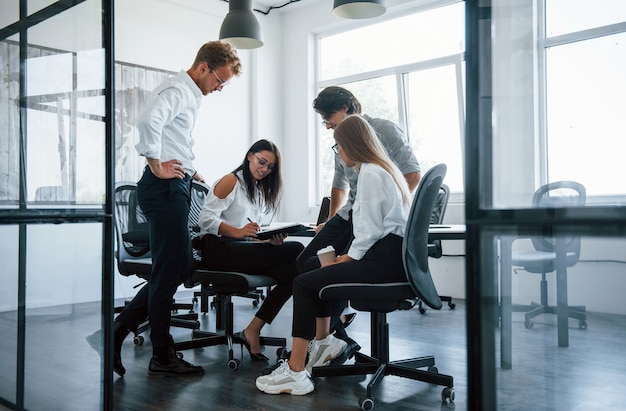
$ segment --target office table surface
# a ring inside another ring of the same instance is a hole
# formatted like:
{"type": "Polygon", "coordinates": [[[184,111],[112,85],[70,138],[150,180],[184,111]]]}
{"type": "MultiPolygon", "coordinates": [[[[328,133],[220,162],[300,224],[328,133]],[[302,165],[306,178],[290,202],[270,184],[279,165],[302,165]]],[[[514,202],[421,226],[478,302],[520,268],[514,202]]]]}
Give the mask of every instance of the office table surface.
{"type": "Polygon", "coordinates": [[[462,224],[431,224],[429,230],[429,240],[461,240],[465,239],[466,233],[466,226],[462,224]]]}
{"type": "MultiPolygon", "coordinates": [[[[465,240],[466,226],[462,224],[432,224],[429,229],[429,240],[465,240]]],[[[304,226],[311,227],[311,229],[290,234],[291,236],[302,237],[315,237],[315,226],[311,224],[303,224],[304,226]]]]}

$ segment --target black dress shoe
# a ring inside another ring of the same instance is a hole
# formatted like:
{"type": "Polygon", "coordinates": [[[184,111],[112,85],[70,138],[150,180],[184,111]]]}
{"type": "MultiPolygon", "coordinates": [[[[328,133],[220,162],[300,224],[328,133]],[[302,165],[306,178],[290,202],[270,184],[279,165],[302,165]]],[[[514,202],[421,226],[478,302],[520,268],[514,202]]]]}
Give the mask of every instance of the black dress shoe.
{"type": "Polygon", "coordinates": [[[235,333],[235,337],[239,339],[243,347],[244,346],[245,346],[249,353],[252,361],[262,361],[266,362],[270,359],[262,353],[252,353],[250,350],[250,346],[245,337],[245,335],[244,331],[242,331],[236,334],[235,333]]]}
{"type": "Polygon", "coordinates": [[[121,352],[114,352],[114,372],[118,374],[121,377],[123,377],[126,371],[125,368],[122,363],[121,358],[121,352]]]}
{"type": "Polygon", "coordinates": [[[121,350],[124,339],[129,335],[130,331],[128,328],[118,321],[114,321],[114,372],[118,374],[121,377],[123,377],[126,371],[122,363],[121,358],[121,350]]]}
{"type": "MultiPolygon", "coordinates": [[[[86,339],[89,344],[101,357],[103,356],[102,349],[102,332],[103,331],[99,330],[86,337],[86,339]]],[[[126,371],[122,363],[121,358],[121,342],[119,346],[116,344],[114,347],[114,372],[121,377],[123,377],[126,371]]],[[[117,330],[121,327],[116,322],[115,333],[124,333],[117,330]]],[[[123,336],[120,340],[123,341],[123,336]]]]}
{"type": "Polygon", "coordinates": [[[203,367],[193,365],[186,361],[177,357],[172,357],[170,356],[167,364],[161,364],[154,356],[150,361],[148,374],[153,376],[164,375],[187,375],[204,373],[203,367]]]}

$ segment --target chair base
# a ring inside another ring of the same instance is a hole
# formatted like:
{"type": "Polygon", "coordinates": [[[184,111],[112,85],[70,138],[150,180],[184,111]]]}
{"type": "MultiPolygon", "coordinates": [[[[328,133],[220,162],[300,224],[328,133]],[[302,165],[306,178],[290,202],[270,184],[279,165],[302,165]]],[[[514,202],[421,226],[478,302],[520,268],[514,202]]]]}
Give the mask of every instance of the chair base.
{"type": "MultiPolygon", "coordinates": [[[[216,297],[220,303],[216,311],[216,324],[224,323],[224,332],[213,332],[198,330],[197,329],[192,332],[192,339],[187,341],[177,342],[174,345],[176,351],[201,348],[210,346],[223,345],[228,346],[228,360],[227,364],[229,369],[234,370],[238,369],[241,363],[240,359],[234,357],[233,344],[241,344],[241,357],[243,357],[243,347],[244,341],[234,334],[233,326],[234,318],[234,308],[230,295],[223,296],[218,294],[216,297]]],[[[285,349],[287,343],[285,338],[265,337],[261,335],[260,340],[261,346],[273,346],[280,347],[277,351],[277,356],[280,356],[285,349]]]]}
{"type": "MultiPolygon", "coordinates": [[[[209,297],[216,295],[209,286],[201,285],[201,291],[195,291],[193,301],[196,302],[200,299],[200,312],[204,314],[208,313],[210,308],[216,308],[217,301],[215,299],[209,303],[209,297]]],[[[245,295],[239,296],[244,298],[248,298],[252,300],[252,306],[257,307],[261,301],[265,300],[265,295],[262,289],[258,289],[251,291],[245,295]]],[[[219,329],[223,329],[221,326],[219,329]]]]}
{"type": "MultiPolygon", "coordinates": [[[[525,327],[528,329],[532,329],[534,325],[532,319],[542,314],[550,314],[557,315],[557,307],[555,306],[544,305],[532,302],[531,305],[515,305],[511,308],[513,312],[525,312],[525,327]]],[[[567,306],[568,318],[572,318],[578,320],[578,327],[582,329],[587,329],[586,306],[567,306]]]]}
{"type": "Polygon", "coordinates": [[[368,356],[360,352],[355,352],[355,364],[331,365],[312,368],[312,377],[324,377],[374,374],[367,386],[366,397],[359,400],[359,404],[362,409],[373,409],[373,392],[387,374],[438,385],[446,387],[442,390],[441,399],[445,402],[454,402],[453,377],[445,374],[440,374],[435,364],[435,357],[431,355],[402,360],[389,361],[389,327],[384,313],[373,313],[371,314],[372,330],[372,355],[368,356]]]}
{"type": "Polygon", "coordinates": [[[435,360],[434,356],[426,356],[403,360],[393,361],[382,363],[375,358],[357,351],[355,354],[355,364],[331,366],[313,367],[312,372],[312,377],[324,377],[357,375],[374,374],[374,376],[367,386],[367,396],[371,397],[374,389],[379,385],[385,375],[392,375],[452,388],[453,386],[453,377],[445,374],[439,374],[435,364],[435,360]],[[419,368],[427,368],[427,370],[422,370],[419,368]]]}
{"type": "MultiPolygon", "coordinates": [[[[200,324],[197,313],[193,311],[194,307],[194,304],[186,303],[177,303],[174,301],[172,305],[172,314],[170,320],[170,326],[175,327],[196,330],[200,328],[200,324]],[[178,310],[188,310],[188,313],[178,314],[178,310]]],[[[145,339],[141,334],[150,329],[149,323],[147,320],[138,326],[136,331],[132,334],[134,335],[133,340],[134,344],[138,346],[142,345],[145,339]]],[[[120,313],[124,307],[114,307],[114,313],[120,313]]],[[[129,303],[129,301],[125,301],[125,305],[129,303]]]]}
{"type": "MultiPolygon", "coordinates": [[[[452,310],[456,308],[456,304],[452,302],[452,297],[450,296],[439,296],[442,302],[447,302],[448,307],[452,310]]],[[[423,306],[423,302],[420,298],[417,302],[419,312],[422,314],[425,314],[426,310],[427,309],[423,306]]]]}

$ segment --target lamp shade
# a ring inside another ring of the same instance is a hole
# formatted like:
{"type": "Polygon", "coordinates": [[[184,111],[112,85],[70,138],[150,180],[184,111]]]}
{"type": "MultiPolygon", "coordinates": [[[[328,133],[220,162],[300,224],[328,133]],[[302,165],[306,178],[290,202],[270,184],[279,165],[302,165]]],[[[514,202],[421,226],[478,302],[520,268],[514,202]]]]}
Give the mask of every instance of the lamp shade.
{"type": "Polygon", "coordinates": [[[253,13],[251,0],[229,0],[229,11],[224,20],[221,27],[219,37],[222,40],[231,44],[236,48],[241,49],[252,49],[260,47],[264,44],[262,40],[260,25],[253,13]]]}
{"type": "Polygon", "coordinates": [[[350,19],[362,19],[375,17],[384,14],[386,11],[384,0],[334,0],[333,13],[338,17],[350,19]]]}

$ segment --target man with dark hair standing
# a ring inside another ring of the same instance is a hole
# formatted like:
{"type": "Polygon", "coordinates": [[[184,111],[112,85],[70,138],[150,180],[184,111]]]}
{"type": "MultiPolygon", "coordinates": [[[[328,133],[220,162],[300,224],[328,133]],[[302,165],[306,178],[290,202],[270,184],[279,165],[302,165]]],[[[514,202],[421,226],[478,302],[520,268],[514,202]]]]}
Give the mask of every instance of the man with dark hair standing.
{"type": "Polygon", "coordinates": [[[146,158],[147,165],[137,187],[137,195],[139,204],[147,218],[149,226],[149,240],[152,257],[152,269],[149,281],[115,319],[114,334],[114,371],[121,376],[126,372],[121,361],[122,343],[131,330],[135,330],[147,317],[150,325],[150,337],[154,353],[149,365],[149,374],[162,375],[179,375],[201,373],[203,368],[189,363],[178,357],[173,347],[173,340],[169,332],[173,297],[179,285],[186,280],[191,270],[192,255],[188,225],[191,179],[204,181],[202,176],[192,166],[194,141],[191,135],[202,97],[216,91],[221,91],[231,78],[240,74],[241,65],[235,49],[226,42],[213,41],[205,44],[199,50],[191,68],[166,80],[152,92],[140,117],[138,125],[141,140],[136,146],[138,153],[146,158]]]}

